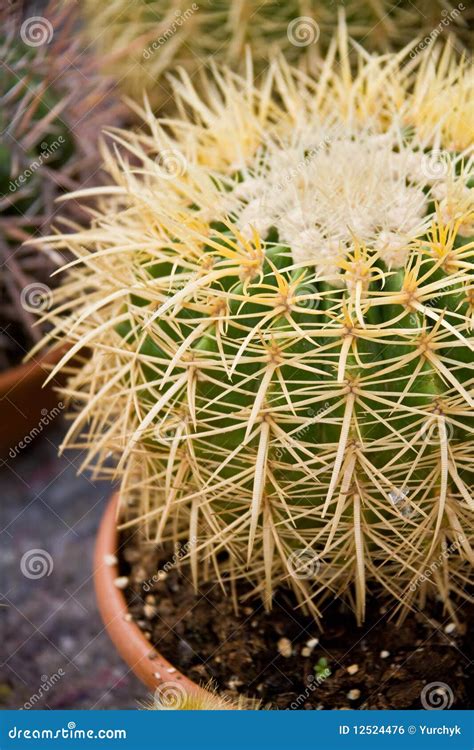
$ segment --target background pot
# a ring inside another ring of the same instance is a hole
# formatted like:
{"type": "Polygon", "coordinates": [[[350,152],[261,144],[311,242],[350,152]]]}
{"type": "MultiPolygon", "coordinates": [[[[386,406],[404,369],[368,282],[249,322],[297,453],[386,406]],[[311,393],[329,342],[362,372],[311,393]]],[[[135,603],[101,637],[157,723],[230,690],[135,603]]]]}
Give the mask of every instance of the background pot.
{"type": "Polygon", "coordinates": [[[0,459],[7,458],[9,451],[28,436],[33,440],[30,433],[41,425],[41,419],[46,417],[53,408],[59,404],[60,398],[54,388],[64,384],[60,377],[54,379],[44,388],[42,387],[52,367],[57,364],[64,353],[64,349],[59,348],[50,351],[32,361],[20,365],[0,373],[0,459]]]}
{"type": "Polygon", "coordinates": [[[137,676],[150,690],[155,691],[166,701],[175,702],[177,707],[186,696],[205,699],[209,697],[209,693],[181,673],[156,650],[151,645],[137,625],[129,619],[126,600],[122,590],[115,585],[115,580],[119,575],[117,562],[118,550],[117,517],[119,498],[117,493],[110,500],[100,526],[96,543],[94,563],[94,580],[99,610],[108,634],[123,658],[137,676]]]}

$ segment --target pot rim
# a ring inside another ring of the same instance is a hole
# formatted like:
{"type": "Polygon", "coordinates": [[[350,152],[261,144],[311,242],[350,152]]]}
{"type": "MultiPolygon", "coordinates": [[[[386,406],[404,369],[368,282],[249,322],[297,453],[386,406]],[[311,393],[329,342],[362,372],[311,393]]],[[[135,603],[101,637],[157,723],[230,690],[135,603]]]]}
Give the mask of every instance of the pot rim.
{"type": "Polygon", "coordinates": [[[129,614],[127,603],[123,591],[114,584],[119,574],[117,557],[118,547],[117,521],[119,510],[119,495],[117,491],[110,499],[100,524],[95,545],[93,574],[98,608],[109,636],[124,660],[145,686],[166,698],[168,693],[177,702],[187,696],[204,699],[210,695],[208,691],[196,684],[177,669],[147,640],[137,624],[125,616],[129,614]]]}
{"type": "Polygon", "coordinates": [[[64,353],[64,348],[55,346],[46,350],[45,353],[34,359],[31,359],[25,362],[21,362],[0,372],[0,394],[6,393],[14,387],[18,387],[24,379],[30,380],[43,372],[45,378],[51,370],[51,366],[56,365],[59,361],[64,353]]]}
{"type": "Polygon", "coordinates": [[[0,424],[0,459],[6,460],[10,450],[28,436],[33,428],[38,425],[42,417],[57,405],[59,397],[58,388],[64,385],[64,374],[58,373],[45,387],[44,382],[52,370],[59,362],[66,351],[65,347],[56,346],[50,348],[26,362],[17,364],[0,372],[0,407],[3,419],[0,424]]]}

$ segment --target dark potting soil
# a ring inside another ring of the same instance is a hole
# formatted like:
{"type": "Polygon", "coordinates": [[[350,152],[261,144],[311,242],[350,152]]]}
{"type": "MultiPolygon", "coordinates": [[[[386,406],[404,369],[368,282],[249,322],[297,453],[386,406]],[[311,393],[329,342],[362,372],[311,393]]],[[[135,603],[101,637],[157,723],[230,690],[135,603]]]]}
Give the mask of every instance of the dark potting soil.
{"type": "MultiPolygon", "coordinates": [[[[325,609],[321,629],[297,608],[291,592],[284,590],[277,593],[272,611],[266,614],[259,599],[246,600],[235,612],[231,596],[225,595],[218,584],[206,584],[195,594],[186,566],[172,567],[158,581],[156,574],[172,556],[152,549],[144,553],[131,544],[125,545],[121,564],[121,575],[129,577],[126,593],[130,614],[152,644],[177,668],[197,683],[203,684],[212,679],[220,691],[235,697],[240,693],[260,699],[265,707],[279,709],[374,709],[471,708],[474,694],[474,643],[469,636],[474,622],[474,605],[463,605],[457,612],[458,624],[445,615],[440,604],[408,614],[402,625],[390,618],[391,611],[373,599],[369,601],[366,622],[358,628],[350,610],[336,600],[325,609]]],[[[237,597],[244,597],[250,590],[244,584],[237,586],[237,597]]]]}

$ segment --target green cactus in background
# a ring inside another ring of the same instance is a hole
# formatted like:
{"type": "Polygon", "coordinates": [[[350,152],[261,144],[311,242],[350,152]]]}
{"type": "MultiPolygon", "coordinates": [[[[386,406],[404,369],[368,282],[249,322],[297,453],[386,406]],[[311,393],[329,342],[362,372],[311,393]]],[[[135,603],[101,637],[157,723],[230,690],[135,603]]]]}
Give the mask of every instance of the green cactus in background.
{"type": "Polygon", "coordinates": [[[111,85],[99,75],[93,59],[70,42],[73,37],[74,15],[66,10],[61,10],[57,3],[50,3],[43,16],[25,17],[10,7],[0,10],[0,52],[2,63],[0,74],[0,93],[2,104],[0,111],[0,253],[3,269],[0,284],[1,303],[0,312],[0,370],[24,355],[28,346],[41,338],[40,331],[32,328],[35,310],[44,308],[50,300],[49,288],[51,272],[65,261],[57,254],[35,251],[20,247],[25,239],[40,231],[48,233],[57,210],[55,199],[67,191],[86,184],[93,184],[100,163],[97,141],[102,123],[117,121],[118,107],[111,96],[111,85]]]}
{"type": "Polygon", "coordinates": [[[84,346],[92,348],[92,358],[71,380],[67,393],[84,404],[64,443],[87,450],[84,464],[120,474],[124,526],[143,525],[152,541],[189,539],[189,562],[196,585],[204,578],[250,581],[270,609],[275,585],[291,586],[301,604],[318,618],[325,597],[343,596],[363,621],[367,589],[383,591],[403,608],[436,592],[452,612],[451,598],[462,595],[473,559],[472,440],[472,349],[474,202],[472,183],[472,77],[465,61],[456,62],[449,47],[420,54],[406,67],[399,56],[361,56],[353,73],[347,57],[347,34],[340,28],[338,57],[331,51],[313,80],[280,60],[256,89],[250,72],[243,79],[228,70],[216,71],[207,100],[199,98],[185,73],[174,81],[174,94],[183,118],[157,121],[149,109],[142,113],[149,130],[116,133],[106,163],[114,184],[102,191],[91,225],[74,235],[49,238],[51,248],[69,248],[77,259],[48,319],[54,327],[51,339],[67,340],[71,347],[59,368],[84,346]],[[115,455],[115,470],[105,468],[115,455]]]}
{"type": "Polygon", "coordinates": [[[350,35],[369,50],[382,52],[401,48],[419,34],[423,45],[430,45],[439,35],[456,34],[460,48],[468,42],[472,11],[462,4],[453,7],[440,0],[424,0],[415,4],[408,0],[399,2],[351,0],[265,0],[205,0],[184,6],[175,0],[112,0],[99,6],[94,0],[84,0],[83,7],[87,40],[96,46],[105,62],[107,71],[116,76],[127,93],[140,98],[144,87],[154,103],[163,105],[172,102],[171,92],[163,73],[182,65],[194,77],[209,59],[230,65],[233,69],[241,68],[247,44],[251,49],[256,70],[262,71],[276,51],[282,51],[289,62],[301,61],[312,70],[321,53],[326,51],[337,25],[339,11],[344,9],[350,35]]]}

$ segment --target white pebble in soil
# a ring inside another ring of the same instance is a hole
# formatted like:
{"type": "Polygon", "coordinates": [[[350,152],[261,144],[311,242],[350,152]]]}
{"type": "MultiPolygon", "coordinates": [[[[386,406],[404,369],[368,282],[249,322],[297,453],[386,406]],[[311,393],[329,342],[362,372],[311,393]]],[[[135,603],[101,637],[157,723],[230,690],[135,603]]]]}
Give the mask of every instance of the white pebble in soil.
{"type": "Polygon", "coordinates": [[[114,585],[118,588],[122,590],[126,588],[128,586],[129,582],[129,578],[125,576],[119,576],[121,577],[117,577],[114,581],[114,585]]]}
{"type": "Polygon", "coordinates": [[[244,683],[236,676],[232,676],[227,683],[227,687],[231,690],[235,690],[239,687],[241,687],[244,683]]]}
{"type": "Polygon", "coordinates": [[[361,692],[359,689],[351,689],[347,694],[347,698],[352,701],[358,700],[360,698],[361,692]]]}
{"type": "Polygon", "coordinates": [[[156,607],[154,605],[150,604],[145,604],[143,610],[145,617],[149,620],[153,619],[156,617],[157,611],[156,607]]]}
{"type": "Polygon", "coordinates": [[[280,655],[286,658],[291,657],[292,653],[292,646],[291,641],[287,638],[283,637],[278,640],[277,647],[278,651],[280,655]]]}
{"type": "Polygon", "coordinates": [[[353,664],[349,666],[348,666],[346,672],[347,670],[348,674],[352,675],[356,674],[359,670],[359,668],[358,664],[353,664]]]}

